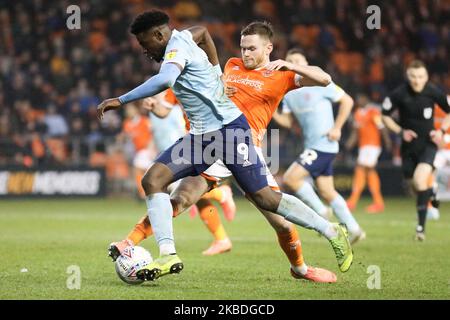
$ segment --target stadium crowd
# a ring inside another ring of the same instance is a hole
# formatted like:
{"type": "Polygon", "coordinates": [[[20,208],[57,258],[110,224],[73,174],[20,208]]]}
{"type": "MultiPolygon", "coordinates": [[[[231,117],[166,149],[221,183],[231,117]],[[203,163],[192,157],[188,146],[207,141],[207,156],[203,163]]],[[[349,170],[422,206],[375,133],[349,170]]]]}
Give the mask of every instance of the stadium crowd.
{"type": "MultiPolygon", "coordinates": [[[[239,33],[242,26],[253,20],[266,20],[271,22],[277,31],[272,59],[282,58],[290,47],[301,47],[312,64],[319,65],[332,75],[334,81],[354,97],[363,94],[379,104],[389,91],[403,81],[405,65],[415,57],[427,63],[431,81],[443,88],[446,92],[450,91],[449,57],[450,47],[450,2],[435,0],[398,0],[392,1],[332,0],[220,0],[216,1],[196,0],[111,0],[107,1],[89,0],[75,1],[81,9],[81,30],[69,30],[66,25],[68,1],[25,0],[20,2],[0,1],[0,165],[93,165],[106,166],[108,174],[126,177],[129,173],[127,167],[133,152],[122,139],[116,141],[116,135],[122,131],[123,113],[109,113],[101,124],[96,118],[96,105],[104,99],[119,95],[135,87],[157,71],[159,65],[146,59],[134,37],[129,33],[128,26],[135,15],[147,9],[158,7],[170,13],[173,27],[180,29],[196,24],[206,25],[214,39],[223,66],[230,56],[240,56],[239,33]],[[381,7],[381,30],[369,30],[366,26],[366,7],[375,3],[381,7]]],[[[281,130],[284,142],[281,151],[288,164],[299,152],[298,140],[285,136],[302,134],[298,131],[293,133],[281,130]]],[[[382,159],[389,161],[393,157],[386,153],[382,159]]]]}

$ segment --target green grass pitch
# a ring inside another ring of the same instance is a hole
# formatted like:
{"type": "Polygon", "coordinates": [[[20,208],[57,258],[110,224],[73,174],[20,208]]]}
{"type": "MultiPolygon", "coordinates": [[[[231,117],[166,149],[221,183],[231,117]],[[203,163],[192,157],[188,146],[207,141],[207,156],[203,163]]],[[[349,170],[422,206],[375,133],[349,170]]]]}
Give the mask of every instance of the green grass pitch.
{"type": "MultiPolygon", "coordinates": [[[[110,242],[122,239],[145,211],[145,205],[129,199],[81,200],[1,200],[0,205],[0,299],[221,299],[289,299],[450,299],[450,203],[443,203],[441,207],[441,220],[428,222],[426,242],[418,243],[413,241],[415,222],[414,200],[410,198],[398,199],[387,199],[387,211],[379,215],[367,215],[362,210],[369,202],[363,201],[355,215],[367,233],[367,240],[354,246],[354,262],[352,267],[345,275],[339,272],[332,250],[327,241],[311,231],[299,228],[305,259],[309,265],[320,266],[334,271],[338,277],[337,284],[317,284],[292,278],[289,273],[289,264],[277,243],[275,234],[262,216],[244,200],[237,200],[238,210],[236,218],[233,222],[223,222],[234,244],[232,252],[212,257],[203,257],[201,253],[209,244],[212,239],[198,217],[193,220],[186,213],[175,219],[174,226],[178,253],[186,266],[181,274],[163,277],[154,282],[138,286],[131,286],[121,282],[115,273],[113,264],[107,256],[107,247],[110,242]],[[69,290],[66,283],[69,276],[67,270],[70,265],[80,266],[81,274],[81,289],[69,290]],[[380,267],[381,289],[369,289],[367,283],[372,273],[367,273],[372,265],[380,267]],[[25,268],[29,271],[21,272],[25,268]]],[[[143,245],[155,256],[158,252],[153,238],[143,241],[143,245]]]]}

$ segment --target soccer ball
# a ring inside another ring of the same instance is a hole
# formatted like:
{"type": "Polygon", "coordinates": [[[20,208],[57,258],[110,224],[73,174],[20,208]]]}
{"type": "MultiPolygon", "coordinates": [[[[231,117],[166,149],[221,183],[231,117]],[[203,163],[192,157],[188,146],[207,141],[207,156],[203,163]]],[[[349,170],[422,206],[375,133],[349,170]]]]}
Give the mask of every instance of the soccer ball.
{"type": "Polygon", "coordinates": [[[138,246],[127,246],[124,250],[121,256],[119,256],[115,262],[115,269],[117,274],[120,279],[128,284],[137,285],[143,283],[144,281],[137,278],[136,275],[136,271],[149,264],[153,261],[151,254],[147,250],[142,247],[138,246]]]}

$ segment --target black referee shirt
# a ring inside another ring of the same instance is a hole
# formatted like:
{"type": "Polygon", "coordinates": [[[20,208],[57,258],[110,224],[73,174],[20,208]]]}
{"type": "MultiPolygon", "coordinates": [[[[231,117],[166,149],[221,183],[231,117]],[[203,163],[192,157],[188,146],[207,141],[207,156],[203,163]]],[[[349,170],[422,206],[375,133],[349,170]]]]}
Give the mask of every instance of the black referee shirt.
{"type": "Polygon", "coordinates": [[[446,94],[439,89],[434,85],[428,82],[420,93],[414,92],[407,82],[392,91],[390,95],[386,97],[382,105],[382,115],[390,116],[397,109],[399,113],[399,125],[404,129],[410,129],[418,134],[417,142],[431,141],[429,134],[434,128],[434,105],[437,104],[445,113],[450,113],[450,106],[446,94]]]}

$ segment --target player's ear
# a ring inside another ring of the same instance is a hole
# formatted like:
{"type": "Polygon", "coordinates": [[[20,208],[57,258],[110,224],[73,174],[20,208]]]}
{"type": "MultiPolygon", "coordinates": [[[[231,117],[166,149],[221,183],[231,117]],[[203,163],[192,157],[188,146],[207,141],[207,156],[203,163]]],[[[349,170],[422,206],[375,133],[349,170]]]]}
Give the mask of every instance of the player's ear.
{"type": "Polygon", "coordinates": [[[269,55],[273,50],[273,44],[269,41],[267,44],[266,49],[269,55]]]}

